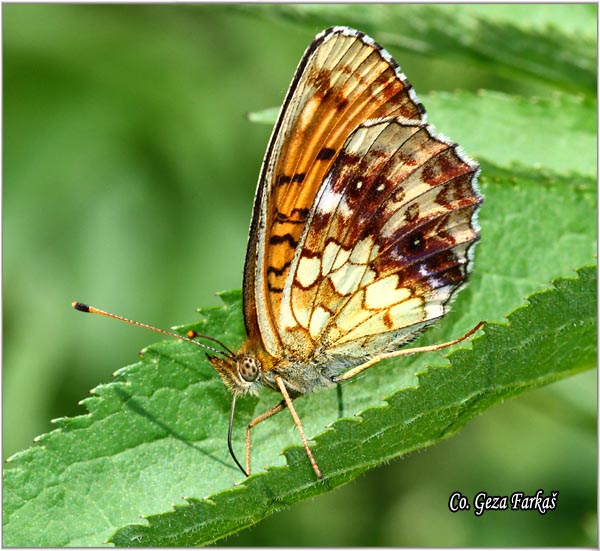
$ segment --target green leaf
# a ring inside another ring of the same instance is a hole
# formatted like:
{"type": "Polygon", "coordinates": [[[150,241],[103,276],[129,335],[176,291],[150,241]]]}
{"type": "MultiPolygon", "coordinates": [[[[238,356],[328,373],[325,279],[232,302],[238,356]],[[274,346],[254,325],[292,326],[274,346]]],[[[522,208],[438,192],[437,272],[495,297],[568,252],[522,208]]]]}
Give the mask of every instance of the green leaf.
{"type": "Polygon", "coordinates": [[[596,112],[597,106],[594,100],[566,94],[555,94],[550,98],[524,98],[493,92],[482,91],[475,95],[468,93],[433,93],[425,99],[430,121],[447,133],[477,159],[484,159],[509,169],[514,162],[536,168],[543,168],[563,174],[573,172],[595,177],[597,173],[597,151],[595,146],[597,133],[596,112]]]}
{"type": "Polygon", "coordinates": [[[315,438],[314,452],[326,475],[323,483],[315,479],[302,449],[298,447],[285,449],[290,468],[270,469],[267,473],[254,476],[239,487],[224,491],[205,500],[189,499],[187,505],[176,507],[173,512],[147,518],[148,525],[127,526],[110,540],[120,546],[138,545],[143,546],[157,545],[180,546],[204,544],[252,524],[288,504],[323,492],[349,481],[370,466],[376,465],[408,452],[428,446],[455,433],[467,422],[497,402],[594,366],[596,357],[596,270],[591,267],[580,270],[578,278],[555,280],[553,289],[531,295],[527,306],[521,307],[508,316],[508,324],[493,323],[486,326],[485,336],[474,340],[472,349],[456,351],[450,355],[450,365],[432,367],[418,375],[418,384],[385,398],[386,404],[366,409],[357,418],[337,420],[330,429],[315,438]]]}
{"type": "MultiPolygon", "coordinates": [[[[587,269],[575,280],[557,280],[553,290],[531,296],[531,304],[511,316],[509,326],[490,323],[472,353],[452,355],[452,368],[434,368],[418,380],[414,374],[423,371],[431,354],[381,365],[343,387],[341,412],[335,390],[322,392],[297,400],[297,409],[309,436],[319,435],[337,417],[351,417],[337,422],[334,430],[316,438],[315,453],[328,482],[316,484],[289,415],[278,415],[254,429],[252,455],[254,477],[241,488],[231,490],[232,484],[244,480],[228,456],[225,439],[230,397],[216,374],[193,346],[177,342],[160,343],[145,350],[139,363],[119,371],[113,383],[97,387],[85,404],[90,413],[73,419],[58,419],[58,429],[39,438],[38,445],[14,456],[4,478],[4,542],[8,545],[98,545],[128,523],[139,523],[139,515],[161,515],[186,495],[191,503],[153,520],[152,528],[129,527],[116,533],[114,544],[204,544],[249,525],[279,508],[348,481],[366,469],[415,448],[424,447],[455,431],[468,419],[500,399],[593,366],[595,355],[595,271],[587,269]],[[379,404],[381,397],[393,395],[390,405],[364,413],[362,421],[351,416],[379,404]],[[195,500],[221,493],[211,505],[195,500]],[[356,453],[356,439],[370,441],[356,453]],[[292,468],[263,470],[273,465],[284,466],[288,460],[292,468]],[[411,410],[414,418],[399,417],[411,410]],[[285,457],[277,455],[290,444],[285,457]]],[[[570,275],[573,267],[589,262],[595,254],[595,181],[582,176],[563,177],[550,172],[523,168],[509,171],[485,164],[481,184],[487,199],[481,212],[482,237],[470,286],[460,295],[452,312],[420,340],[425,344],[457,337],[482,319],[492,322],[522,303],[522,296],[544,286],[554,275],[570,275]]],[[[238,293],[222,294],[227,307],[202,311],[206,321],[193,327],[219,338],[235,348],[244,338],[238,293]]],[[[258,399],[241,399],[236,416],[234,447],[243,457],[244,423],[277,402],[276,394],[267,391],[258,399]]]]}
{"type": "Polygon", "coordinates": [[[405,51],[452,61],[461,69],[465,62],[477,64],[485,70],[517,79],[533,79],[566,91],[585,93],[592,98],[596,97],[597,38],[596,33],[596,6],[565,5],[558,9],[554,6],[550,9],[540,5],[533,9],[529,6],[473,5],[397,5],[389,4],[350,6],[345,5],[290,4],[276,8],[264,6],[244,6],[245,12],[270,18],[277,18],[315,28],[344,24],[372,33],[388,48],[396,47],[405,51]]]}
{"type": "MultiPolygon", "coordinates": [[[[523,98],[495,92],[482,91],[477,94],[466,92],[449,93],[445,92],[431,93],[421,99],[428,111],[428,120],[459,144],[475,158],[488,160],[508,169],[514,162],[552,170],[566,175],[572,171],[595,177],[597,170],[597,133],[596,102],[590,99],[563,94],[556,94],[551,98],[523,98]]],[[[250,121],[273,125],[279,109],[270,108],[250,115],[250,121]]]]}

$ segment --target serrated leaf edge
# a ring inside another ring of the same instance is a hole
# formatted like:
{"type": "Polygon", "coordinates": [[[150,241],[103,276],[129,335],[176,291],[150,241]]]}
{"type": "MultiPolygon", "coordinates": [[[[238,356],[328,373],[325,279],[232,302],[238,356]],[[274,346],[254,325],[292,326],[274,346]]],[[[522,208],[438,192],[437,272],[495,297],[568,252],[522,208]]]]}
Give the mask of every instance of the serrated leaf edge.
{"type": "MultiPolygon", "coordinates": [[[[549,287],[536,290],[526,296],[523,302],[504,315],[505,320],[488,322],[481,328],[483,332],[470,339],[467,344],[454,349],[444,356],[449,362],[444,364],[432,364],[417,372],[417,384],[396,391],[383,398],[384,403],[369,406],[352,417],[339,418],[323,431],[311,438],[317,448],[323,436],[337,430],[337,425],[351,421],[361,423],[365,422],[365,418],[374,410],[389,409],[395,406],[390,402],[403,393],[413,391],[419,388],[424,377],[437,369],[447,369],[452,367],[452,357],[457,354],[461,354],[473,348],[477,342],[486,338],[485,328],[492,326],[501,330],[509,330],[513,318],[532,306],[537,297],[557,292],[561,282],[575,281],[580,278],[581,271],[589,269],[597,269],[595,264],[586,264],[574,270],[575,275],[571,277],[561,276],[552,279],[549,287]]],[[[296,444],[290,444],[283,449],[281,453],[285,455],[287,464],[283,466],[269,466],[263,471],[252,475],[233,487],[216,493],[202,499],[191,497],[183,498],[187,505],[178,505],[177,509],[188,506],[205,504],[215,506],[223,499],[240,490],[251,491],[251,485],[259,483],[269,477],[273,471],[280,471],[292,468],[289,454],[293,452],[304,452],[303,448],[296,444]]],[[[132,523],[127,524],[117,530],[107,541],[112,542],[113,537],[122,530],[134,528],[151,528],[154,519],[173,513],[177,510],[173,508],[169,511],[146,516],[147,525],[132,523]]],[[[356,469],[348,469],[328,474],[328,478],[333,475],[337,477],[357,471],[363,472],[393,458],[389,457],[379,460],[366,462],[356,469]]],[[[205,542],[209,544],[226,537],[247,527],[267,516],[268,507],[264,507],[265,516],[255,515],[250,518],[250,522],[244,525],[239,525],[232,531],[205,542]]],[[[407,449],[394,457],[398,457],[419,449],[423,449],[440,440],[436,439],[407,449]]],[[[310,480],[305,485],[293,488],[293,493],[300,493],[305,489],[318,485],[320,481],[310,480]]],[[[449,437],[458,431],[461,427],[456,430],[443,435],[442,439],[449,437]]],[[[564,378],[558,373],[557,378],[564,378]]]]}

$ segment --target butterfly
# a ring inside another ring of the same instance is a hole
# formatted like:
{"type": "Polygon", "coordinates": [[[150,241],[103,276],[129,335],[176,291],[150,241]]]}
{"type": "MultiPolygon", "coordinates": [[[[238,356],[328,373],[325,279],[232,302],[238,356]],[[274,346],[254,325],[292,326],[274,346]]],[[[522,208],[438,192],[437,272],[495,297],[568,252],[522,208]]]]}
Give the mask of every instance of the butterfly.
{"type": "MultiPolygon", "coordinates": [[[[244,270],[243,309],[247,339],[236,353],[212,337],[224,350],[200,344],[211,351],[209,360],[233,394],[227,443],[231,456],[241,471],[249,477],[251,428],[286,408],[290,411],[315,474],[323,478],[292,402],[298,397],[348,380],[385,358],[437,350],[460,342],[479,330],[481,324],[454,341],[418,348],[400,349],[447,312],[450,301],[464,285],[473,263],[473,250],[480,234],[476,216],[483,199],[476,183],[480,168],[454,143],[434,132],[412,87],[390,54],[371,38],[358,30],[337,26],[322,31],[307,48],[294,75],[272,133],[260,173],[253,209],[244,270]],[[232,430],[236,399],[241,395],[258,393],[265,386],[282,394],[281,401],[247,425],[245,467],[238,461],[232,446],[232,430]]],[[[77,302],[76,309],[123,319],[77,302]]],[[[205,336],[190,332],[187,339],[205,336]]]]}

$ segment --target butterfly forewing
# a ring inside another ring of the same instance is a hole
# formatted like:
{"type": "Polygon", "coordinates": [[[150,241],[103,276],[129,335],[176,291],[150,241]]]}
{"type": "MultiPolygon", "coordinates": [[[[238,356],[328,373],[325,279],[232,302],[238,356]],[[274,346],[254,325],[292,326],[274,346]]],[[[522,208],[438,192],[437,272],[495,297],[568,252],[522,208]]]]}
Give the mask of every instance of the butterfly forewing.
{"type": "Polygon", "coordinates": [[[244,296],[246,323],[250,340],[261,338],[264,349],[273,356],[281,355],[286,348],[281,321],[284,289],[295,254],[317,194],[329,170],[339,155],[349,135],[368,119],[397,115],[416,121],[422,121],[424,111],[414,94],[411,87],[387,52],[363,34],[346,28],[332,28],[320,34],[306,52],[298,68],[275,127],[263,166],[256,199],[245,271],[244,296]]]}

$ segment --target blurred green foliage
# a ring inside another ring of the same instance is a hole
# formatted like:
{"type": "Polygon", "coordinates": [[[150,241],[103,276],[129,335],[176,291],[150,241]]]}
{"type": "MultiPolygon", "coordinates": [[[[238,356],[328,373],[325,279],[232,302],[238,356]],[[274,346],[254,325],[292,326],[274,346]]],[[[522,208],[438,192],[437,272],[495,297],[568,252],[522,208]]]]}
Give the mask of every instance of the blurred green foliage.
{"type": "MultiPolygon", "coordinates": [[[[359,23],[364,14],[366,32],[385,24],[357,8],[352,17],[336,6],[328,13],[253,6],[4,5],[3,9],[4,115],[3,257],[4,267],[3,457],[29,445],[33,437],[51,429],[50,418],[83,413],[77,403],[91,387],[109,379],[112,371],[135,360],[135,351],[155,339],[140,331],[103,320],[84,318],[69,308],[75,298],[162,327],[194,319],[193,307],[218,303],[212,292],[240,287],[251,201],[270,128],[248,122],[244,114],[279,104],[302,52],[316,32],[328,24],[359,23]]],[[[468,425],[459,435],[428,450],[376,470],[335,492],[297,505],[224,542],[228,545],[352,545],[425,546],[596,545],[596,373],[586,373],[495,409],[468,425]],[[521,490],[534,493],[539,488],[561,490],[560,517],[528,513],[448,514],[447,499],[455,489],[470,497],[480,490],[502,495],[521,490]],[[502,462],[509,447],[515,460],[502,462]]],[[[396,48],[377,35],[397,58],[421,97],[431,90],[488,88],[512,94],[550,96],[556,85],[539,78],[513,74],[484,59],[470,62],[401,45],[396,48]]],[[[596,6],[530,6],[516,6],[519,18],[541,29],[550,24],[564,32],[595,32],[596,6]]],[[[513,8],[478,6],[475,11],[493,10],[496,18],[514,22],[513,8]]],[[[403,6],[391,6],[392,14],[402,18],[403,6]]]]}

